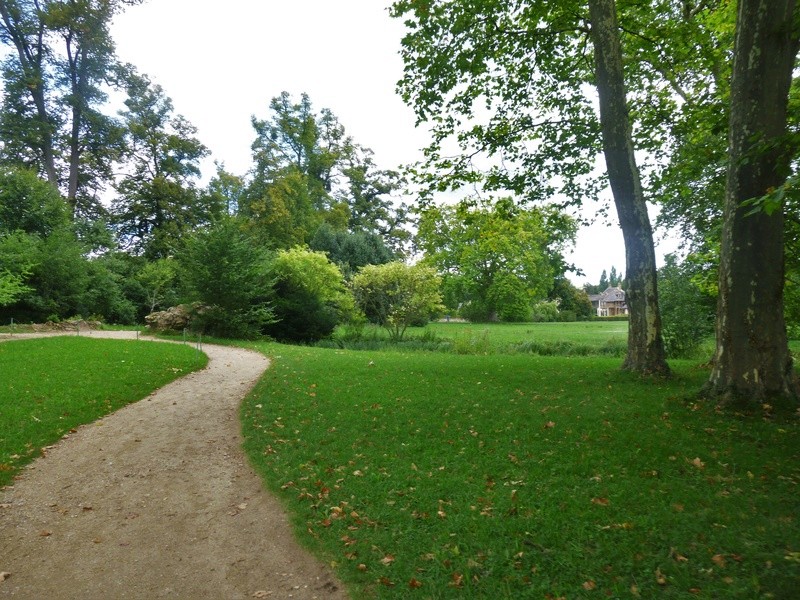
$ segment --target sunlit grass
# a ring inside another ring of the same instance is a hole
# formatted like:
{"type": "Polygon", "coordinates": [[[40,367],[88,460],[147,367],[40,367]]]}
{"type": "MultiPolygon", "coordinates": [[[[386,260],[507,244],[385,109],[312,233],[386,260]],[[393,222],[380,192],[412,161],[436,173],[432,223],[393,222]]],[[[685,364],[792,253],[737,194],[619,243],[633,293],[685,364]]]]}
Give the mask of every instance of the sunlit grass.
{"type": "Polygon", "coordinates": [[[49,338],[0,342],[0,486],[9,483],[21,467],[40,454],[42,448],[53,443],[76,426],[88,423],[129,403],[144,398],[154,390],[183,375],[206,366],[207,357],[188,346],[121,340],[91,339],[75,336],[62,336],[49,338]]]}
{"type": "Polygon", "coordinates": [[[302,540],[332,564],[356,598],[559,598],[607,597],[676,598],[790,598],[800,584],[800,499],[800,433],[796,420],[764,414],[746,416],[717,413],[713,407],[689,400],[709,375],[691,362],[672,361],[676,376],[669,381],[642,379],[620,371],[618,358],[575,358],[516,355],[460,356],[451,354],[350,351],[263,345],[274,359],[272,367],[242,407],[247,452],[269,485],[287,504],[302,540]]]}

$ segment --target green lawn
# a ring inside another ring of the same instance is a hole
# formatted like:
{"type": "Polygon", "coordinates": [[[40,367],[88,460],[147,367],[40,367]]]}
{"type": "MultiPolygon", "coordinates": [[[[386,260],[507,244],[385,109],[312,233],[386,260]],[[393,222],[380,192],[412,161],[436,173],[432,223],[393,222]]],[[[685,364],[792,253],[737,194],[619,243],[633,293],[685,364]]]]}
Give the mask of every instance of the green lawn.
{"type": "Polygon", "coordinates": [[[322,342],[319,346],[367,350],[415,350],[447,352],[463,354],[516,353],[547,355],[599,355],[623,357],[626,349],[627,331],[627,321],[597,321],[566,323],[494,323],[476,324],[452,321],[431,323],[424,327],[412,327],[407,330],[402,344],[389,345],[386,331],[371,325],[355,330],[350,327],[341,327],[335,333],[332,340],[322,342]]]}
{"type": "MultiPolygon", "coordinates": [[[[676,376],[670,381],[647,380],[619,371],[619,358],[547,357],[516,354],[474,356],[413,352],[362,352],[265,344],[258,347],[273,357],[273,366],[241,408],[246,450],[269,486],[286,503],[302,541],[333,565],[355,598],[602,598],[791,598],[800,587],[800,427],[792,416],[726,414],[690,399],[708,377],[707,371],[690,362],[671,361],[676,376]]],[[[555,334],[560,325],[491,326],[490,335],[514,336],[555,334]]],[[[625,323],[603,323],[597,327],[618,328],[625,323]]],[[[433,326],[447,332],[452,323],[433,326]]]]}
{"type": "Polygon", "coordinates": [[[93,421],[131,402],[142,399],[154,390],[181,376],[205,366],[207,357],[188,346],[122,340],[92,339],[74,336],[0,342],[0,486],[10,483],[19,469],[41,453],[42,448],[53,443],[73,428],[93,421]]]}

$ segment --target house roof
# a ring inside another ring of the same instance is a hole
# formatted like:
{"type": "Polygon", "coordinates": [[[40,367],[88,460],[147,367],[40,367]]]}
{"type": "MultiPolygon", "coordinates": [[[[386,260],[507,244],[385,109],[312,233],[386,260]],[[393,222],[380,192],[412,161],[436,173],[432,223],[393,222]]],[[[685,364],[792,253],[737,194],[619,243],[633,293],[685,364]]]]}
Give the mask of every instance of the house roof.
{"type": "Polygon", "coordinates": [[[625,291],[618,287],[613,287],[609,286],[607,289],[600,294],[598,300],[601,300],[605,302],[624,302],[626,298],[625,291]]]}

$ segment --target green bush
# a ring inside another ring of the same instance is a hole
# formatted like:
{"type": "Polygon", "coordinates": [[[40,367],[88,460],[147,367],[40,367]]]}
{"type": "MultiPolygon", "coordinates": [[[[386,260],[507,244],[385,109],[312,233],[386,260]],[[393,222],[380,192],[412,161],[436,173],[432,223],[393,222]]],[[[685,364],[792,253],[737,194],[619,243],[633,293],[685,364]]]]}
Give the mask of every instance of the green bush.
{"type": "Polygon", "coordinates": [[[694,272],[691,264],[686,262],[679,264],[675,255],[668,255],[665,264],[659,271],[659,301],[662,319],[662,333],[668,358],[694,358],[704,340],[714,332],[714,299],[703,293],[693,281],[694,272]]]}
{"type": "Polygon", "coordinates": [[[554,301],[543,301],[533,305],[531,312],[531,322],[555,322],[559,320],[558,304],[554,301]]]}

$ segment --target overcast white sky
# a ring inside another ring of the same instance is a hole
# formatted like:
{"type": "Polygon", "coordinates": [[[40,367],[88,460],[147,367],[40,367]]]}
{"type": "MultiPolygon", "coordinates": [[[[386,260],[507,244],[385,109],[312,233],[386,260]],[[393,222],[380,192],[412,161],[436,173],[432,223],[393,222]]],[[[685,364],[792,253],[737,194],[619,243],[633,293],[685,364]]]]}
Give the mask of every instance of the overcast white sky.
{"type": "MultiPolygon", "coordinates": [[[[219,3],[208,0],[148,0],[117,17],[112,32],[120,59],[131,63],[161,86],[174,103],[175,109],[198,128],[198,138],[211,150],[213,159],[224,163],[228,171],[242,175],[251,167],[250,146],[254,138],[250,117],[267,118],[269,100],[287,90],[297,99],[302,92],[308,93],[316,109],[329,107],[356,142],[373,150],[378,167],[388,169],[416,161],[426,140],[425,132],[415,129],[413,114],[395,92],[395,84],[402,74],[402,61],[399,54],[403,23],[388,16],[388,0],[228,0],[219,3]]],[[[571,260],[586,272],[586,278],[572,278],[579,283],[597,283],[603,269],[625,272],[624,242],[618,226],[599,224],[581,231],[571,260]]]]}

